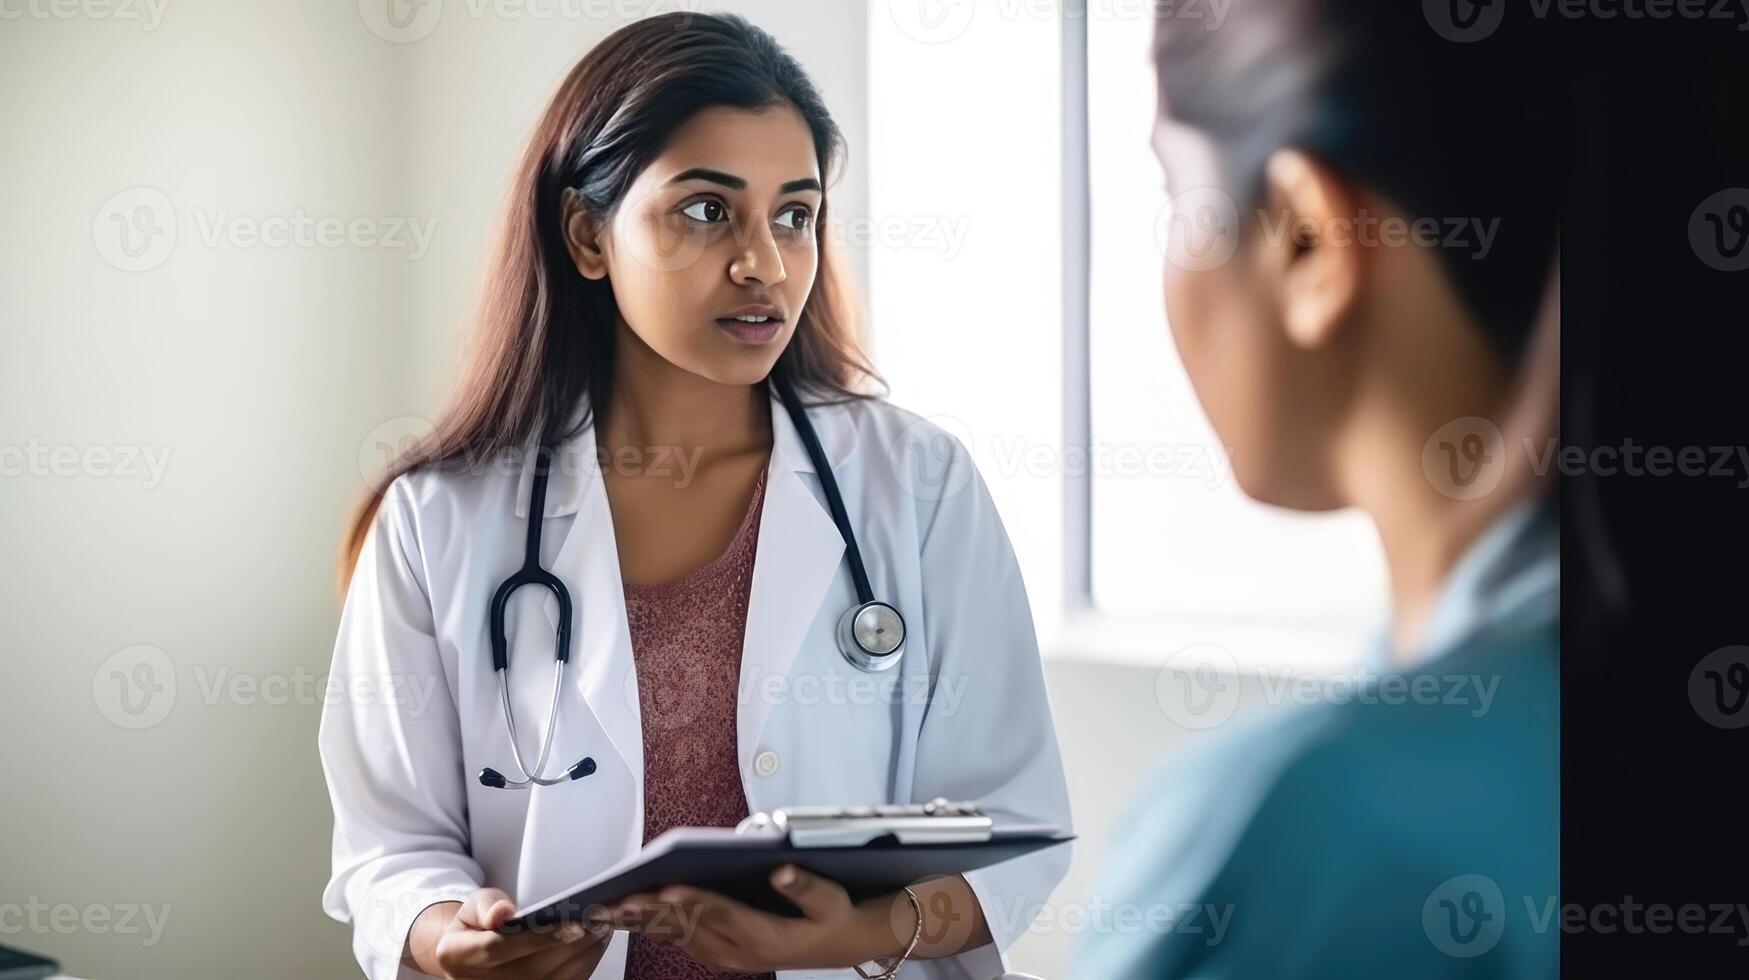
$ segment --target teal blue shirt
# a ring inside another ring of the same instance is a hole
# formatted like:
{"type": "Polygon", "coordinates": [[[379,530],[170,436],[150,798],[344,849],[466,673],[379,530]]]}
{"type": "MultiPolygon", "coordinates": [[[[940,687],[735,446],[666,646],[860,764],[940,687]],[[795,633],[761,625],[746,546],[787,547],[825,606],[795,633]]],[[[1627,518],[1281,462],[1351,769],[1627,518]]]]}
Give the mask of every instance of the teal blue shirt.
{"type": "Polygon", "coordinates": [[[1228,736],[1158,775],[1116,831],[1095,895],[1132,926],[1089,931],[1077,952],[1075,978],[1506,978],[1555,977],[1558,963],[1558,525],[1551,505],[1523,506],[1490,528],[1448,575],[1429,622],[1423,660],[1393,673],[1377,649],[1369,657],[1368,683],[1341,702],[1285,709],[1228,736]]]}

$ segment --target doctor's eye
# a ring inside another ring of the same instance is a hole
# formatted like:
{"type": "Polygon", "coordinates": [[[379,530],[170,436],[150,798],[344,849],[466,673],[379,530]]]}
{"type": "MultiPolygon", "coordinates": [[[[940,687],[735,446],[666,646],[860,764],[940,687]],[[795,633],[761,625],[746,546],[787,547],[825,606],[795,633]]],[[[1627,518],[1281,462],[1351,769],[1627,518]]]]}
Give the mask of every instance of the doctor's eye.
{"type": "Polygon", "coordinates": [[[693,220],[702,223],[718,223],[727,219],[727,208],[722,202],[714,199],[704,199],[691,203],[682,209],[682,213],[693,220]]]}
{"type": "Polygon", "coordinates": [[[776,222],[783,230],[796,232],[807,231],[813,224],[813,215],[810,209],[803,205],[797,205],[777,216],[776,222]]]}

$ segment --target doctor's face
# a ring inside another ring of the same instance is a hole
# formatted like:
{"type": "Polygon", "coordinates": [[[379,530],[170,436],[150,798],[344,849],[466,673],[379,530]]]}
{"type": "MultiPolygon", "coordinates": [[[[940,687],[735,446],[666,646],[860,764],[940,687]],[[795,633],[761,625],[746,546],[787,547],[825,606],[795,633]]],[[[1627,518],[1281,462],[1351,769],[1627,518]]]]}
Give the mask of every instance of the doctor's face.
{"type": "Polygon", "coordinates": [[[813,137],[800,112],[787,104],[757,112],[728,107],[707,107],[679,127],[659,156],[634,180],[605,226],[596,230],[580,213],[567,213],[566,230],[579,271],[587,277],[608,279],[625,330],[666,361],[690,373],[723,384],[749,385],[765,378],[788,343],[811,292],[819,263],[816,218],[824,202],[813,137]]]}

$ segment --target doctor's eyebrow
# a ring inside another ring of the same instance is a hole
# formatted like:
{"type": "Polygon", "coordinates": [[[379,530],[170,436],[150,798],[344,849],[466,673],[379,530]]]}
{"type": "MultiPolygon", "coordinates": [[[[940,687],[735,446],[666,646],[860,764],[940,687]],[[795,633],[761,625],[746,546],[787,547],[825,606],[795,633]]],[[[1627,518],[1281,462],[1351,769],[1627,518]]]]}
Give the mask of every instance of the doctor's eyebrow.
{"type": "MultiPolygon", "coordinates": [[[[742,178],[723,172],[707,168],[691,168],[670,179],[669,183],[678,183],[690,180],[702,180],[719,184],[735,190],[745,190],[748,183],[742,178]]],[[[810,177],[791,181],[784,184],[778,189],[781,195],[805,190],[822,191],[819,179],[810,177]]]]}

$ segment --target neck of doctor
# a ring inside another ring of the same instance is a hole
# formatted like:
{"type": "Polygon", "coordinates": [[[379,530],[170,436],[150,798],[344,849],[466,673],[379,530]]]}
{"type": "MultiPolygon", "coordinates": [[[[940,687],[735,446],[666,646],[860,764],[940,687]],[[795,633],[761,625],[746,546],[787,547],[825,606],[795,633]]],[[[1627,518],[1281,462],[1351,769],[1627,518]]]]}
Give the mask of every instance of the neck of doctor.
{"type": "Polygon", "coordinates": [[[719,383],[682,369],[661,356],[622,323],[617,325],[612,393],[597,429],[597,445],[609,454],[623,448],[676,447],[690,454],[699,450],[706,461],[770,447],[771,438],[770,401],[763,386],[719,383]]]}

